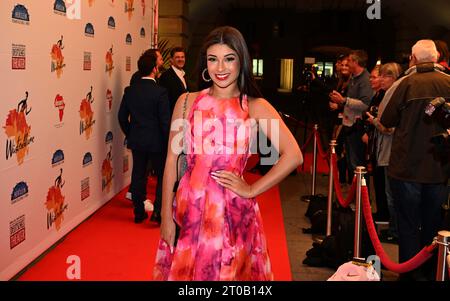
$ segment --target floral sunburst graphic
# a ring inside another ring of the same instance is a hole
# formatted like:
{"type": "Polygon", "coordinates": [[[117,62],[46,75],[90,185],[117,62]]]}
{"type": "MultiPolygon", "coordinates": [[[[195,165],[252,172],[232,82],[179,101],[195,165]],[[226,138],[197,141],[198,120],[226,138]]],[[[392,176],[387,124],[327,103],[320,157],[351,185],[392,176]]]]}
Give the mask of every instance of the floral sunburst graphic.
{"type": "Polygon", "coordinates": [[[113,54],[113,46],[111,46],[111,48],[107,51],[105,59],[106,59],[106,71],[109,75],[111,77],[113,69],[114,69],[113,54]]]}
{"type": "Polygon", "coordinates": [[[94,101],[92,94],[92,87],[91,85],[91,90],[81,102],[80,109],[79,111],[81,120],[80,123],[80,135],[84,133],[85,133],[86,139],[89,139],[91,135],[93,130],[93,126],[95,122],[93,118],[94,113],[91,107],[91,105],[94,101]]]}
{"type": "Polygon", "coordinates": [[[25,157],[29,152],[29,145],[34,141],[34,137],[31,136],[31,127],[27,123],[26,116],[31,112],[31,108],[28,108],[27,102],[29,93],[25,92],[26,96],[25,99],[21,100],[18,105],[16,109],[9,111],[5,124],[4,129],[8,139],[6,143],[6,159],[8,159],[14,155],[12,154],[16,154],[17,161],[19,165],[23,163],[25,157]]]}
{"type": "Polygon", "coordinates": [[[64,219],[64,211],[67,210],[68,205],[64,203],[66,197],[62,195],[62,188],[65,183],[62,178],[63,169],[60,169],[60,174],[55,180],[54,185],[49,188],[47,195],[45,204],[48,211],[47,216],[47,229],[50,229],[54,223],[56,230],[59,230],[64,219]]]}
{"type": "Polygon", "coordinates": [[[51,68],[51,72],[56,72],[57,78],[60,78],[63,72],[63,68],[65,67],[64,61],[64,57],[62,53],[63,48],[64,50],[63,40],[63,36],[61,36],[61,38],[57,43],[52,45],[51,53],[50,54],[52,59],[51,68]]]}

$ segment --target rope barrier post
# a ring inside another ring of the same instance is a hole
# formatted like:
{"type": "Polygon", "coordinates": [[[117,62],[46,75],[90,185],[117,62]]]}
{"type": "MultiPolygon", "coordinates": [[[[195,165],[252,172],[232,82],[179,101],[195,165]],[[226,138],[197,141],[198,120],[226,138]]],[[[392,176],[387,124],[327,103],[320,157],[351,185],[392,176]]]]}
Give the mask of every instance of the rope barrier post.
{"type": "MultiPolygon", "coordinates": [[[[333,164],[330,164],[329,169],[329,175],[328,192],[327,213],[327,220],[326,235],[328,236],[332,234],[331,232],[332,224],[332,212],[333,190],[333,180],[334,182],[333,175],[334,169],[333,164]]],[[[330,145],[330,162],[332,162],[332,157],[334,153],[335,155],[335,148],[337,145],[336,140],[331,140],[330,145]]]]}
{"type": "Polygon", "coordinates": [[[317,160],[317,150],[318,144],[317,137],[316,133],[318,133],[318,124],[315,124],[314,127],[313,131],[314,131],[313,150],[313,155],[312,174],[311,193],[312,196],[316,195],[315,194],[316,186],[316,180],[317,160]]]}
{"type": "Polygon", "coordinates": [[[449,244],[450,240],[450,231],[439,231],[438,233],[437,242],[438,246],[439,244],[438,251],[438,264],[437,268],[436,281],[445,281],[446,269],[446,261],[448,252],[450,252],[449,244]]]}
{"type": "Polygon", "coordinates": [[[357,166],[355,171],[356,177],[356,197],[355,220],[354,243],[354,259],[358,260],[362,260],[361,255],[361,233],[362,211],[362,192],[361,187],[366,185],[364,177],[366,173],[365,167],[361,166],[357,166]]]}

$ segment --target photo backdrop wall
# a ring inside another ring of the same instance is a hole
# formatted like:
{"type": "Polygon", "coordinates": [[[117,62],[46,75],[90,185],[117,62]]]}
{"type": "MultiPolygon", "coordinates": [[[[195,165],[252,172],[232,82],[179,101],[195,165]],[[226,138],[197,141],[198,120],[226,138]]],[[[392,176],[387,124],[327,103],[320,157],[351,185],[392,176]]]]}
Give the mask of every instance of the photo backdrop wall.
{"type": "Polygon", "coordinates": [[[125,139],[118,125],[117,114],[124,89],[137,68],[137,60],[142,52],[154,43],[155,2],[151,0],[18,0],[1,0],[0,5],[0,80],[1,84],[0,101],[0,280],[8,280],[114,196],[130,182],[132,163],[131,154],[124,145],[125,139]]]}

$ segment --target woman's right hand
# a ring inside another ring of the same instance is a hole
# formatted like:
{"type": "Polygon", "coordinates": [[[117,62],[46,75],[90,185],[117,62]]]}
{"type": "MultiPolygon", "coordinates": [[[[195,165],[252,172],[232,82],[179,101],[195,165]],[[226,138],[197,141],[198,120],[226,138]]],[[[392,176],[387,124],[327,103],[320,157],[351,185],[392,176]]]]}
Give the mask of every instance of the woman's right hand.
{"type": "Polygon", "coordinates": [[[170,247],[171,251],[172,254],[173,252],[173,248],[175,240],[175,236],[176,228],[174,220],[172,218],[164,219],[163,217],[160,228],[161,239],[165,241],[170,247]]]}

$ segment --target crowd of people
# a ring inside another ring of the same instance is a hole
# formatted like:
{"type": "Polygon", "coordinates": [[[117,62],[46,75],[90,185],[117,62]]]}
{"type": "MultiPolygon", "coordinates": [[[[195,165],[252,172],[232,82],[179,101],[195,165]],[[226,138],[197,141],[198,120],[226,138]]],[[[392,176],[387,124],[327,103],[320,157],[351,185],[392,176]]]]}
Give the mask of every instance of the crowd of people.
{"type": "MultiPolygon", "coordinates": [[[[200,54],[200,87],[207,87],[197,92],[191,91],[184,69],[186,53],[182,47],[173,47],[170,53],[170,68],[161,73],[163,60],[158,49],[149,49],[139,58],[138,69],[125,90],[119,112],[119,122],[134,157],[130,192],[134,207],[134,221],[139,224],[148,218],[145,208],[147,178],[151,169],[157,177],[156,193],[151,221],[161,226],[161,235],[153,277],[160,280],[269,280],[273,278],[258,206],[253,198],[280,182],[302,162],[302,154],[294,138],[274,108],[262,96],[253,78],[250,58],[245,41],[238,30],[225,26],[213,30],[206,39],[200,54]],[[258,127],[270,140],[280,156],[269,171],[253,184],[248,184],[242,176],[250,151],[253,127],[262,124],[264,120],[276,120],[279,136],[274,137],[270,127],[258,127]],[[178,171],[179,153],[186,152],[186,169],[180,181],[178,171]],[[243,129],[240,136],[239,131],[226,132],[230,123],[243,129]],[[194,124],[199,115],[204,119],[200,129],[194,124]],[[179,119],[184,119],[181,127],[176,126],[179,119]],[[218,135],[218,126],[226,135],[218,135]],[[205,120],[210,121],[210,126],[204,126],[205,120]]],[[[328,126],[334,129],[330,135],[338,141],[339,177],[341,183],[350,183],[356,166],[367,166],[373,179],[377,212],[373,215],[376,221],[389,221],[389,228],[380,238],[399,244],[399,258],[402,263],[411,258],[424,246],[430,243],[440,228],[441,205],[448,199],[449,150],[436,147],[432,140],[435,135],[448,131],[448,126],[424,113],[429,102],[439,96],[450,102],[449,51],[444,41],[420,40],[412,48],[409,67],[406,71],[394,61],[376,65],[369,74],[367,53],[363,50],[354,50],[338,57],[335,67],[336,80],[332,87],[326,86],[317,78],[313,78],[312,86],[329,91],[329,109],[332,113],[328,126]]],[[[426,267],[401,276],[405,279],[434,278],[426,267]]]]}

